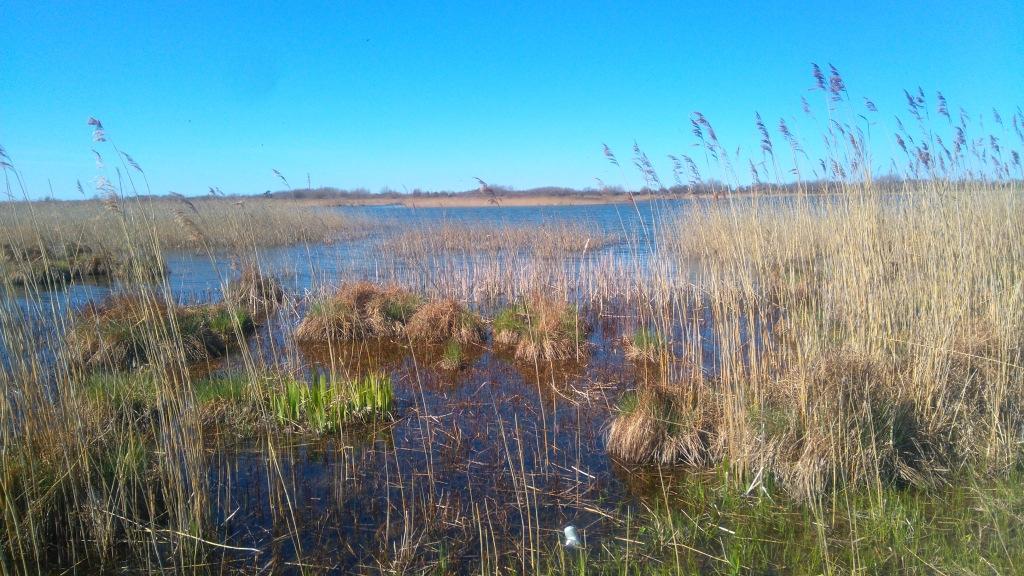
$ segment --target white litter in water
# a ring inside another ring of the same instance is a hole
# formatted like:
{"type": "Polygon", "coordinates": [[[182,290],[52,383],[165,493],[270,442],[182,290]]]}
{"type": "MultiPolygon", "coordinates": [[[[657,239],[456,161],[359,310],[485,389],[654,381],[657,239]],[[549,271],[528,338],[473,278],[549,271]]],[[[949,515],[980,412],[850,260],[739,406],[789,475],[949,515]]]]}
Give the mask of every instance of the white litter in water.
{"type": "Polygon", "coordinates": [[[564,528],[564,532],[566,540],[564,544],[566,548],[576,548],[580,547],[581,543],[578,536],[575,526],[569,525],[564,528]]]}

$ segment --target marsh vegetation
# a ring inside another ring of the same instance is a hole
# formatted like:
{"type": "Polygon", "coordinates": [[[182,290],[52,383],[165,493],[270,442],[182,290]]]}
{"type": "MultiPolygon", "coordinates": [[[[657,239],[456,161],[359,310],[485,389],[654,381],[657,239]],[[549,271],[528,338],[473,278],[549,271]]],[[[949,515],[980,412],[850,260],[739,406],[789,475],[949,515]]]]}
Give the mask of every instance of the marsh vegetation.
{"type": "MultiPolygon", "coordinates": [[[[0,306],[0,564],[5,572],[364,573],[704,573],[708,574],[1015,573],[1023,549],[1021,468],[1024,442],[1024,212],[1017,157],[954,125],[955,152],[938,144],[939,127],[899,138],[909,150],[901,184],[876,185],[861,128],[836,116],[815,190],[760,183],[742,197],[717,188],[706,197],[589,207],[590,221],[563,207],[549,222],[473,223],[447,220],[443,211],[396,218],[388,211],[325,209],[288,200],[150,199],[144,190],[105,184],[103,202],[7,202],[0,213],[0,245],[6,246],[0,306]],[[566,549],[559,540],[565,525],[577,526],[584,546],[566,549]]],[[[695,115],[697,143],[732,168],[707,119],[695,115]]],[[[852,106],[843,86],[821,76],[828,105],[852,106]]],[[[661,180],[638,147],[635,162],[649,183],[661,180]]],[[[758,116],[763,153],[777,164],[771,138],[758,116]]],[[[800,142],[783,122],[780,131],[798,160],[800,142]]],[[[911,97],[911,114],[922,115],[924,95],[911,97]]],[[[7,195],[25,194],[11,176],[7,195]]],[[[4,174],[18,173],[5,154],[4,174]]]]}

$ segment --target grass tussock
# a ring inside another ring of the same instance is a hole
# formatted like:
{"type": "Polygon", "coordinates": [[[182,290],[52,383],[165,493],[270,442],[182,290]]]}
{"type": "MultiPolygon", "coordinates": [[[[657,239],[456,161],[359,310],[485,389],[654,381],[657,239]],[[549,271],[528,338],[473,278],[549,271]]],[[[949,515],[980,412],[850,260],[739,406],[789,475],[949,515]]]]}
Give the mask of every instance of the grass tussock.
{"type": "Polygon", "coordinates": [[[426,303],[414,313],[407,324],[405,332],[409,342],[413,346],[426,348],[427,353],[437,357],[436,365],[443,370],[457,370],[466,367],[473,352],[480,349],[486,339],[485,327],[481,319],[456,300],[450,299],[444,299],[426,303]]]}
{"type": "Polygon", "coordinates": [[[154,280],[164,275],[160,264],[153,259],[132,258],[122,251],[113,251],[78,243],[70,243],[57,245],[37,244],[17,245],[6,242],[0,252],[0,277],[14,286],[60,287],[75,281],[107,282],[133,279],[140,274],[143,279],[154,280]]]}
{"type": "Polygon", "coordinates": [[[421,300],[417,295],[396,286],[382,287],[369,282],[345,283],[336,293],[321,297],[310,304],[303,319],[296,329],[294,336],[298,342],[305,344],[318,344],[375,338],[395,338],[402,334],[406,325],[421,305],[421,300]]]}
{"type": "Polygon", "coordinates": [[[247,312],[234,309],[222,304],[186,306],[172,306],[157,298],[131,294],[110,296],[100,303],[90,303],[79,312],[65,338],[63,356],[74,365],[88,369],[129,370],[168,358],[181,358],[188,366],[221,357],[238,335],[245,336],[252,332],[254,325],[253,319],[247,312]]]}
{"type": "Polygon", "coordinates": [[[427,344],[442,344],[446,342],[455,341],[463,345],[481,345],[486,337],[483,323],[478,317],[457,301],[452,299],[445,299],[426,303],[414,313],[407,324],[406,332],[412,343],[427,344]]]}
{"type": "Polygon", "coordinates": [[[578,358],[587,351],[587,322],[580,315],[578,307],[561,300],[542,295],[537,295],[522,303],[505,309],[499,312],[492,323],[495,343],[510,349],[518,360],[529,361],[558,361],[578,358]]]}
{"type": "Polygon", "coordinates": [[[698,384],[687,384],[668,387],[656,385],[644,387],[637,391],[628,393],[620,400],[617,413],[609,427],[606,446],[608,454],[627,464],[683,464],[693,466],[706,466],[720,457],[721,409],[711,397],[711,391],[698,384]]]}
{"type": "Polygon", "coordinates": [[[668,353],[668,344],[659,332],[650,328],[639,328],[632,335],[623,338],[624,355],[626,359],[635,362],[643,362],[652,363],[657,361],[664,355],[668,353]]]}
{"type": "Polygon", "coordinates": [[[240,275],[229,283],[225,291],[224,298],[233,308],[244,310],[253,317],[261,318],[270,315],[282,302],[284,298],[284,292],[277,279],[264,274],[256,264],[250,264],[243,269],[240,275]]]}

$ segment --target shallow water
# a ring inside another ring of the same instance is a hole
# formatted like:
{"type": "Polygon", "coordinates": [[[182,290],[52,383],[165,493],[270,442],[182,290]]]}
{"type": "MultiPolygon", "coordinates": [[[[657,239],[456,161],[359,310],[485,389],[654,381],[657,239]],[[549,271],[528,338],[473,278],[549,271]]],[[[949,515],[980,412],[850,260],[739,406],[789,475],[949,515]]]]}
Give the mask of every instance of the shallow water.
{"type": "MultiPolygon", "coordinates": [[[[262,268],[282,280],[295,306],[277,317],[250,339],[250,349],[262,365],[302,372],[320,368],[349,375],[384,369],[395,381],[396,421],[327,437],[287,436],[269,439],[208,438],[207,502],[216,542],[257,551],[222,550],[213,561],[231,569],[298,571],[300,564],[344,572],[384,570],[413,550],[412,565],[423,566],[449,556],[460,572],[480,567],[486,559],[511,553],[506,565],[525,569],[531,560],[522,555],[556,550],[563,526],[577,525],[591,552],[623,535],[623,511],[636,512],[644,501],[661,498],[649,480],[615,464],[605,453],[605,434],[616,401],[654,370],[625,361],[620,342],[637,328],[636,309],[612,299],[596,304],[582,285],[572,292],[586,308],[591,328],[588,350],[579,361],[536,366],[517,361],[488,346],[471,355],[471,366],[456,373],[435,368],[437,356],[384,343],[368,343],[327,352],[297,348],[287,336],[304,307],[306,294],[347,279],[393,281],[429,293],[440,274],[462,274],[470,285],[484,272],[522,265],[520,255],[431,256],[427,264],[383,257],[376,248],[384,237],[418,225],[459,221],[519,226],[558,223],[583,224],[627,240],[545,264],[540,270],[578,278],[617,266],[645,275],[658,246],[651,240],[663,217],[693,208],[693,201],[619,205],[493,208],[417,209],[390,207],[337,208],[383,223],[365,238],[336,244],[260,249],[262,268]]],[[[230,256],[201,257],[169,253],[167,286],[178,301],[215,301],[237,266],[230,256]]],[[[15,300],[33,308],[26,316],[54,314],[108,295],[118,287],[76,283],[64,291],[15,300]]],[[[676,347],[709,338],[710,323],[699,306],[674,315],[698,319],[671,327],[676,347]]],[[[717,352],[697,343],[701,368],[714,373],[717,352]]],[[[238,353],[212,366],[222,375],[243,370],[238,353]]],[[[495,303],[470,300],[473,307],[490,315],[495,303]]]]}
{"type": "MultiPolygon", "coordinates": [[[[597,333],[590,339],[595,349],[584,361],[554,370],[527,365],[484,349],[468,369],[454,373],[433,368],[431,357],[374,345],[334,355],[311,354],[305,359],[311,364],[358,372],[368,365],[387,369],[396,383],[397,421],[378,430],[357,432],[349,436],[309,440],[280,447],[282,478],[296,504],[295,514],[310,523],[300,529],[298,539],[280,544],[275,561],[284,563],[311,556],[349,569],[375,565],[382,550],[390,549],[409,524],[431,542],[449,532],[471,548],[480,544],[471,522],[482,513],[510,547],[539,533],[551,545],[564,525],[577,524],[594,543],[614,528],[603,515],[627,503],[628,495],[618,470],[602,451],[610,405],[633,381],[632,368],[624,369],[621,352],[597,333]],[[417,514],[419,518],[402,518],[403,512],[417,514]],[[442,508],[444,518],[432,518],[442,508]],[[323,540],[325,530],[334,536],[323,540]]],[[[222,490],[230,476],[234,494],[224,500],[216,515],[220,519],[241,509],[224,528],[223,537],[234,545],[265,549],[280,520],[275,506],[257,486],[266,483],[270,471],[264,446],[244,443],[217,454],[218,465],[210,473],[211,489],[222,490]]],[[[460,560],[470,566],[479,561],[479,550],[469,549],[460,560]]]]}

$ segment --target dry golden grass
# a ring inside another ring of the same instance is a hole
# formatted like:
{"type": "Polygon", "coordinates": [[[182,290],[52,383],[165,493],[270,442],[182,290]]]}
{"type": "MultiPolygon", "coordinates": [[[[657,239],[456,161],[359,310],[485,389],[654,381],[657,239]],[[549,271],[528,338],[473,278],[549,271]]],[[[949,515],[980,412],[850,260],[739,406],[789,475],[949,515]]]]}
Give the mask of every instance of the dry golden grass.
{"type": "Polygon", "coordinates": [[[588,329],[586,320],[582,318],[577,307],[545,294],[537,293],[522,303],[502,310],[493,320],[494,342],[509,349],[519,361],[561,361],[579,358],[586,354],[588,347],[586,336],[588,329]]]}
{"type": "Polygon", "coordinates": [[[379,248],[382,254],[404,258],[449,254],[482,254],[515,253],[537,258],[555,258],[592,251],[614,243],[620,240],[584,224],[562,222],[537,225],[498,225],[446,221],[441,223],[424,223],[399,232],[381,241],[379,248]]]}
{"type": "Polygon", "coordinates": [[[675,243],[678,254],[695,255],[701,262],[700,282],[705,289],[715,328],[709,343],[721,354],[721,369],[712,383],[721,419],[722,450],[714,456],[742,472],[771,474],[796,495],[809,497],[845,485],[931,484],[972,468],[1001,469],[1018,464],[1024,431],[1021,409],[1024,390],[1024,289],[1024,206],[1014,185],[971,190],[937,182],[930,188],[892,198],[852,188],[845,197],[722,207],[696,213],[679,221],[675,243]]]}
{"type": "Polygon", "coordinates": [[[141,199],[128,198],[117,201],[7,202],[2,204],[0,244],[28,250],[49,249],[71,245],[87,247],[97,253],[125,254],[132,242],[156,243],[161,249],[194,251],[221,250],[250,250],[259,247],[335,241],[361,235],[365,229],[365,223],[331,210],[295,201],[254,198],[239,200],[213,198],[201,199],[141,199]]]}
{"type": "Polygon", "coordinates": [[[484,324],[478,316],[454,299],[442,299],[426,303],[413,314],[405,328],[405,335],[408,342],[414,349],[441,370],[454,371],[467,367],[471,361],[481,353],[487,336],[484,324]]]}
{"type": "Polygon", "coordinates": [[[482,344],[486,336],[483,324],[478,317],[469,311],[460,303],[450,298],[426,303],[413,314],[406,327],[406,335],[413,344],[438,345],[454,341],[463,346],[482,344]]]}
{"type": "Polygon", "coordinates": [[[633,464],[683,464],[693,466],[706,466],[720,457],[721,406],[712,398],[712,392],[696,384],[677,384],[666,387],[656,385],[646,386],[624,398],[620,405],[620,410],[609,426],[606,448],[609,454],[623,462],[633,464]]]}
{"type": "Polygon", "coordinates": [[[419,297],[401,288],[394,286],[383,287],[369,282],[345,283],[336,293],[320,297],[310,304],[305,316],[294,332],[295,340],[304,344],[318,344],[368,338],[395,338],[401,334],[406,324],[421,304],[419,297]]]}
{"type": "Polygon", "coordinates": [[[171,316],[167,306],[161,299],[147,299],[129,295],[118,297],[112,297],[99,304],[89,304],[79,313],[65,338],[65,356],[74,363],[91,368],[105,367],[127,369],[147,362],[147,344],[152,326],[165,326],[171,316]]]}
{"type": "Polygon", "coordinates": [[[255,318],[262,318],[272,313],[284,299],[284,292],[279,283],[275,278],[265,275],[255,263],[246,266],[238,277],[229,282],[225,291],[225,301],[235,308],[245,310],[255,318]]]}

